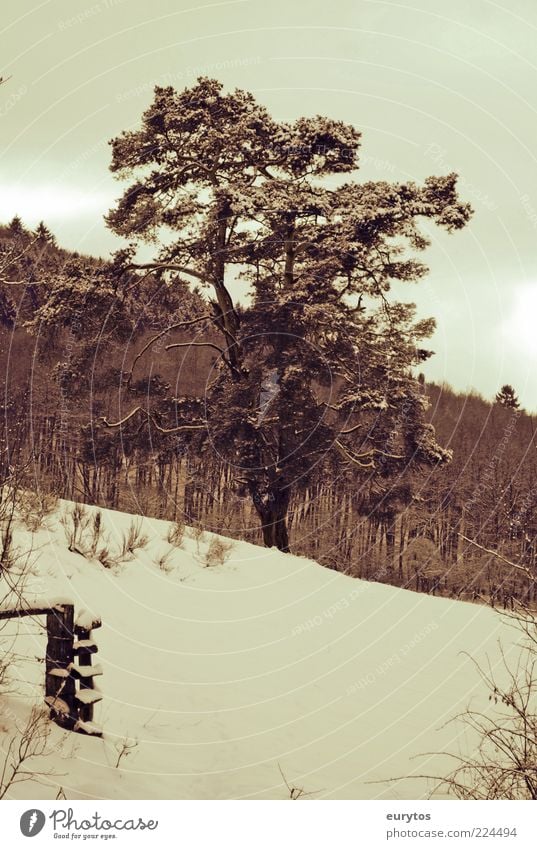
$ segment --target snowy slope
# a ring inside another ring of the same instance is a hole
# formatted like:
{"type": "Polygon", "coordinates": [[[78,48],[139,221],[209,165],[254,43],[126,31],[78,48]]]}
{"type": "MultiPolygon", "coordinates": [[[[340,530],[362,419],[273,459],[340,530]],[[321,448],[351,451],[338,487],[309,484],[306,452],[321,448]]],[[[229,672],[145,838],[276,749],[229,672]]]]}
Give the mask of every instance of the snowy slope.
{"type": "MultiPolygon", "coordinates": [[[[181,549],[166,542],[168,523],[144,518],[142,522],[150,543],[135,558],[112,571],[67,550],[64,531],[55,514],[34,536],[20,528],[16,539],[21,550],[33,546],[35,565],[28,590],[37,598],[71,597],[76,610],[89,609],[102,615],[103,627],[95,632],[104,676],[97,681],[105,696],[95,713],[106,734],[99,740],[53,729],[55,750],[46,763],[55,773],[38,785],[30,781],[13,787],[10,798],[55,798],[60,785],[68,798],[288,798],[281,771],[290,785],[320,798],[425,798],[428,786],[418,778],[388,784],[375,782],[395,776],[446,771],[446,759],[439,755],[414,758],[421,753],[464,750],[472,744],[460,726],[442,724],[470,702],[487,710],[488,697],[465,650],[478,660],[499,660],[498,637],[508,652],[513,649],[514,634],[492,610],[351,579],[307,560],[236,542],[226,564],[206,568],[202,559],[211,535],[198,542],[186,536],[181,549]],[[124,740],[138,744],[114,767],[124,740]],[[166,570],[155,562],[167,551],[171,552],[166,570]]],[[[4,637],[0,650],[13,646],[19,658],[15,671],[18,693],[2,699],[1,749],[42,693],[43,665],[34,659],[44,655],[45,639],[27,619],[18,626],[19,637],[4,637]]],[[[102,510],[108,535],[119,537],[133,517],[102,510]]]]}

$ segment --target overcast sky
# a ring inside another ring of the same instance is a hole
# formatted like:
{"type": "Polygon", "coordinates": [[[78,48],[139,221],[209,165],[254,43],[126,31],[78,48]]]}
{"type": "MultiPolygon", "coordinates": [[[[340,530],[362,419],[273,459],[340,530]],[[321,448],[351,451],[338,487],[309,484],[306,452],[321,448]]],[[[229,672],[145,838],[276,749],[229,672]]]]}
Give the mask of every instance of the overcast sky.
{"type": "Polygon", "coordinates": [[[124,129],[136,126],[156,83],[187,87],[200,75],[218,77],[226,86],[251,89],[279,120],[320,113],[355,124],[363,133],[361,177],[365,179],[412,180],[456,170],[460,175],[462,196],[473,204],[476,213],[467,230],[450,236],[432,231],[433,245],[428,253],[431,276],[406,290],[424,315],[434,314],[439,324],[432,345],[437,354],[427,366],[427,376],[462,389],[473,387],[491,398],[502,383],[513,383],[527,409],[537,410],[537,55],[537,0],[398,0],[269,0],[236,0],[204,4],[193,0],[2,0],[0,75],[12,74],[10,82],[0,88],[0,222],[18,213],[29,226],[43,218],[65,247],[106,256],[121,243],[106,230],[102,217],[122,190],[109,173],[108,140],[124,129]]]}

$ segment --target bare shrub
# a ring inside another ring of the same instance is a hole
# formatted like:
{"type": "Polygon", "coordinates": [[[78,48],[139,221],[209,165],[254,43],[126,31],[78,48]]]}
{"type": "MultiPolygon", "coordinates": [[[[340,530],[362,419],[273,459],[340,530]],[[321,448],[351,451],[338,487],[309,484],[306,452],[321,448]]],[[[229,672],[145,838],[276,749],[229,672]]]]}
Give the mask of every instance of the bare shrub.
{"type": "MultiPolygon", "coordinates": [[[[15,545],[13,533],[20,488],[16,480],[0,487],[0,602],[5,607],[15,609],[23,604],[26,581],[32,569],[34,552],[32,546],[26,550],[22,550],[15,545]]],[[[8,672],[12,659],[11,651],[3,651],[0,655],[0,687],[6,686],[8,678],[8,672]]],[[[0,621],[0,637],[4,626],[8,624],[8,620],[0,621]]]]}
{"type": "Polygon", "coordinates": [[[66,510],[60,520],[63,525],[69,550],[89,559],[97,559],[105,568],[110,569],[131,558],[137,550],[144,548],[148,542],[148,537],[142,533],[142,524],[140,520],[133,520],[127,532],[123,534],[118,550],[114,551],[107,536],[104,531],[103,516],[100,510],[89,512],[83,504],[76,504],[71,508],[66,510]]]}
{"type": "Polygon", "coordinates": [[[200,542],[203,542],[205,539],[205,532],[203,526],[200,522],[196,522],[190,529],[190,536],[196,543],[196,549],[198,557],[200,553],[200,542]]]}
{"type": "Polygon", "coordinates": [[[502,650],[502,676],[505,680],[501,684],[491,670],[485,670],[476,663],[479,674],[489,690],[489,700],[499,708],[488,712],[468,709],[458,718],[477,735],[479,741],[476,751],[469,757],[452,755],[456,762],[455,769],[441,782],[452,794],[461,799],[537,800],[537,657],[531,644],[523,648],[515,668],[510,665],[502,650]]]}
{"type": "Polygon", "coordinates": [[[166,539],[169,544],[175,547],[180,547],[183,541],[185,533],[185,523],[181,520],[177,520],[169,526],[167,535],[166,539]]]}
{"type": "Polygon", "coordinates": [[[102,514],[100,510],[97,510],[93,515],[91,526],[88,551],[89,555],[93,558],[96,554],[99,543],[100,542],[103,530],[102,525],[102,514]]]}
{"type": "Polygon", "coordinates": [[[118,566],[119,562],[118,557],[113,554],[107,546],[103,546],[96,554],[97,559],[105,569],[112,569],[118,566]]]}
{"type": "Polygon", "coordinates": [[[35,758],[43,758],[51,753],[52,749],[49,745],[49,738],[51,730],[51,725],[47,710],[40,707],[34,707],[31,712],[26,724],[9,742],[3,763],[0,763],[0,799],[4,798],[11,787],[16,784],[24,781],[33,780],[52,775],[52,770],[40,770],[29,762],[35,758]]]}
{"type": "Polygon", "coordinates": [[[171,557],[173,553],[173,550],[170,550],[159,556],[155,562],[159,569],[167,574],[173,571],[173,565],[171,562],[171,557]]]}
{"type": "Polygon", "coordinates": [[[142,524],[141,520],[133,520],[130,525],[127,533],[123,535],[123,537],[119,554],[120,559],[125,560],[134,555],[137,550],[142,549],[148,544],[148,537],[142,533],[142,524]]]}
{"type": "Polygon", "coordinates": [[[13,544],[13,531],[17,508],[19,487],[17,481],[10,481],[3,484],[0,491],[0,576],[6,571],[11,570],[15,556],[13,544]]]}
{"type": "Polygon", "coordinates": [[[537,617],[527,610],[522,614],[504,614],[524,636],[524,642],[517,647],[518,656],[515,662],[507,658],[501,648],[501,666],[496,674],[491,667],[485,669],[474,661],[477,670],[489,693],[489,709],[468,709],[451,719],[450,723],[460,723],[470,732],[469,737],[478,740],[470,755],[447,753],[454,763],[453,769],[445,776],[426,774],[411,776],[436,782],[430,796],[442,791],[463,800],[537,800],[537,617]]]}
{"type": "Polygon", "coordinates": [[[59,520],[63,526],[69,551],[76,553],[87,559],[97,559],[105,565],[112,557],[105,539],[101,510],[97,510],[90,513],[83,504],[75,504],[72,508],[68,508],[59,520]]]}
{"type": "Polygon", "coordinates": [[[0,574],[4,573],[12,568],[14,554],[13,553],[13,538],[11,522],[0,525],[0,574]]]}
{"type": "Polygon", "coordinates": [[[206,566],[211,567],[223,565],[228,558],[233,547],[233,543],[227,542],[219,537],[213,536],[207,550],[205,557],[205,562],[206,566]]]}
{"type": "Polygon", "coordinates": [[[320,790],[310,791],[305,791],[305,789],[289,783],[279,763],[278,764],[278,768],[289,794],[289,800],[298,800],[302,798],[315,795],[324,791],[320,790]]]}
{"type": "Polygon", "coordinates": [[[63,526],[69,551],[87,556],[86,545],[84,537],[91,520],[86,507],[82,504],[76,502],[71,509],[67,508],[59,520],[63,526]]]}
{"type": "Polygon", "coordinates": [[[205,533],[203,525],[199,522],[195,522],[190,529],[189,536],[194,540],[198,542],[205,540],[205,533]]]}
{"type": "Polygon", "coordinates": [[[50,492],[44,492],[40,490],[34,492],[30,490],[21,490],[18,498],[17,511],[19,516],[25,525],[30,531],[34,532],[43,527],[46,518],[57,508],[58,502],[58,497],[50,492]]]}
{"type": "Polygon", "coordinates": [[[134,738],[130,738],[126,736],[116,742],[115,747],[118,756],[115,765],[116,770],[120,767],[122,759],[128,757],[138,747],[139,743],[138,739],[134,738]]]}
{"type": "Polygon", "coordinates": [[[98,551],[100,544],[104,543],[104,531],[101,511],[97,510],[90,513],[84,505],[76,503],[71,509],[67,509],[59,520],[64,528],[68,549],[88,559],[100,558],[98,551]]]}

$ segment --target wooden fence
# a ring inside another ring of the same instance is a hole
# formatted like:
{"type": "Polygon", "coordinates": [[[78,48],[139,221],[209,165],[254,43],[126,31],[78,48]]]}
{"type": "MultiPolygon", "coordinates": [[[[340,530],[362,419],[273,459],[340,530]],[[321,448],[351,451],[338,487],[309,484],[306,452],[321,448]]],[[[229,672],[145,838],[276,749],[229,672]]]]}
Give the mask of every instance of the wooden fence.
{"type": "Polygon", "coordinates": [[[103,674],[100,666],[92,664],[92,656],[99,650],[92,636],[92,630],[101,626],[101,620],[94,618],[84,619],[84,625],[74,623],[74,605],[67,603],[58,603],[48,607],[40,607],[6,610],[0,610],[0,620],[42,616],[46,615],[47,635],[45,685],[45,701],[50,710],[51,719],[63,728],[94,736],[102,736],[102,732],[93,722],[94,705],[102,699],[102,694],[94,687],[94,678],[103,674]]]}

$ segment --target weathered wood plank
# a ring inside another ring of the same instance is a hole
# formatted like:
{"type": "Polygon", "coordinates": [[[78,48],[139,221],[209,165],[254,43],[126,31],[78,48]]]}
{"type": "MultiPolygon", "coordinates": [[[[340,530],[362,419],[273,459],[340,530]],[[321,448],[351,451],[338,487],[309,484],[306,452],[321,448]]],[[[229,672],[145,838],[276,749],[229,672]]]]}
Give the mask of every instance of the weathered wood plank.
{"type": "Polygon", "coordinates": [[[82,666],[77,666],[73,663],[70,668],[70,674],[79,679],[92,678],[97,676],[101,676],[103,673],[102,669],[100,665],[82,666]]]}
{"type": "MultiPolygon", "coordinates": [[[[84,706],[90,706],[103,699],[102,693],[94,689],[84,689],[77,692],[74,699],[84,706]]],[[[90,721],[89,719],[84,721],[90,721]]]]}
{"type": "Polygon", "coordinates": [[[51,704],[50,699],[54,700],[59,699],[68,706],[68,710],[59,712],[51,705],[54,720],[63,727],[72,728],[76,717],[74,701],[75,689],[75,681],[69,674],[65,677],[60,677],[57,670],[68,669],[74,659],[73,647],[74,635],[74,605],[63,604],[60,610],[56,608],[47,612],[47,629],[48,639],[46,651],[46,676],[45,687],[47,704],[51,704]]]}
{"type": "Polygon", "coordinates": [[[71,606],[64,604],[55,605],[46,607],[25,608],[5,610],[0,610],[0,620],[3,620],[15,618],[22,618],[30,616],[36,616],[47,615],[51,613],[62,613],[66,607],[71,606]]]}
{"type": "Polygon", "coordinates": [[[98,650],[97,644],[92,640],[79,640],[74,642],[73,648],[75,654],[90,653],[88,654],[96,653],[98,650]]]}

